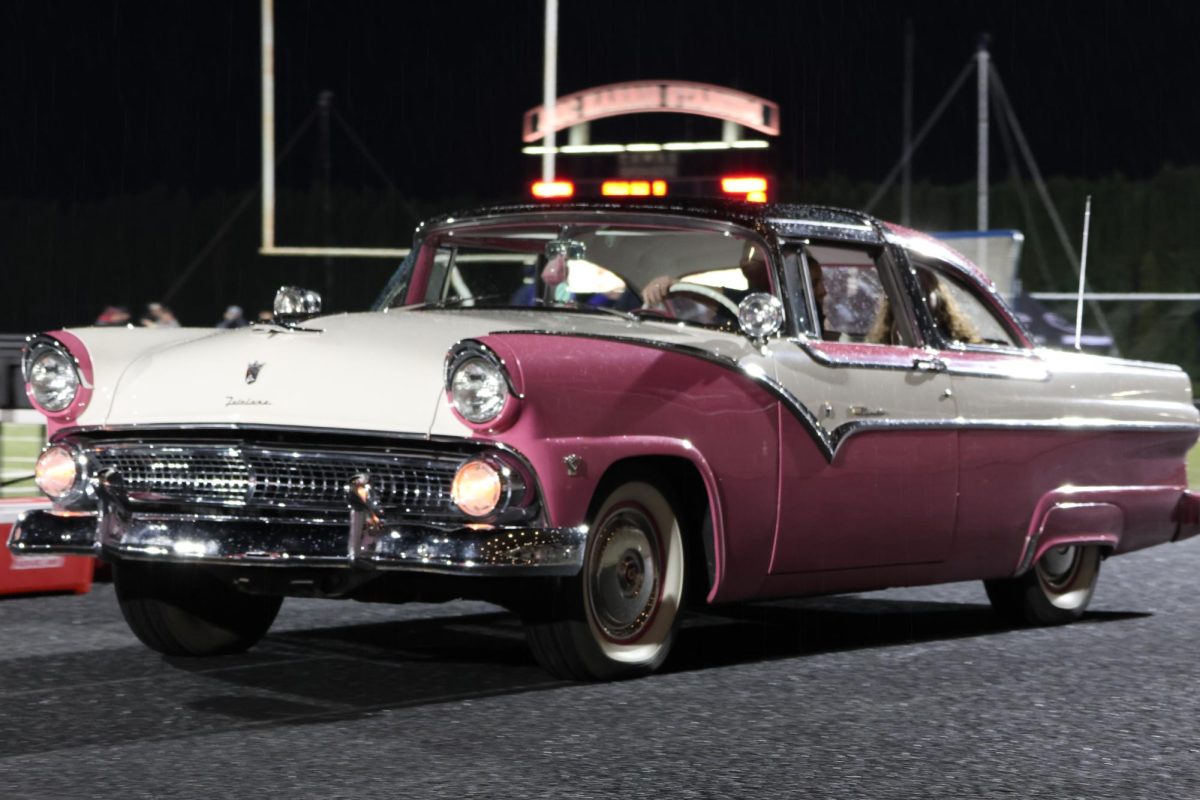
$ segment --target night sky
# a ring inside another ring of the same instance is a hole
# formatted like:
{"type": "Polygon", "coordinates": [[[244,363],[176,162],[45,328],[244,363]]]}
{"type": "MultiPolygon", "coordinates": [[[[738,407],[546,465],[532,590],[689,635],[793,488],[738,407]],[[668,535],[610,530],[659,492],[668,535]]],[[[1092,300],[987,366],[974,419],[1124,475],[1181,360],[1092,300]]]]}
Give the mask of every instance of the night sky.
{"type": "MultiPolygon", "coordinates": [[[[972,53],[980,32],[991,33],[993,55],[1045,174],[1150,176],[1165,163],[1193,164],[1200,160],[1200,94],[1195,91],[1200,4],[1189,2],[734,2],[713,0],[605,3],[561,0],[559,94],[615,81],[669,77],[727,85],[777,101],[784,131],[776,146],[780,168],[804,181],[834,174],[877,181],[899,155],[903,26],[911,18],[916,36],[916,124],[922,121],[972,53]]],[[[4,109],[0,135],[0,194],[81,202],[161,185],[190,192],[253,187],[259,176],[259,4],[253,0],[130,3],[105,0],[73,3],[9,0],[0,11],[0,64],[4,109]]],[[[534,158],[520,155],[521,114],[541,100],[542,2],[317,2],[276,0],[278,135],[281,143],[309,112],[320,89],[332,90],[338,108],[405,195],[433,203],[464,194],[503,197],[519,192],[534,158]]],[[[974,98],[966,93],[954,106],[915,162],[915,177],[948,183],[972,179],[974,172],[974,98]]],[[[378,184],[378,178],[340,136],[335,136],[334,181],[349,186],[378,184]]],[[[280,172],[281,186],[305,187],[312,180],[315,148],[304,144],[280,172]]]]}
{"type": "MultiPolygon", "coordinates": [[[[328,310],[359,309],[370,302],[394,265],[391,261],[264,257],[259,255],[260,99],[259,0],[155,2],[8,0],[0,5],[0,269],[0,330],[18,332],[89,323],[107,304],[127,305],[136,315],[148,301],[166,300],[187,324],[211,325],[231,302],[252,310],[267,307],[277,286],[294,283],[322,290],[328,310]]],[[[626,80],[677,79],[729,86],[773,100],[781,107],[782,132],[769,153],[783,200],[825,199],[835,177],[869,187],[881,180],[900,156],[903,32],[909,19],[915,33],[915,124],[919,126],[973,55],[982,33],[1046,176],[1150,178],[1167,165],[1200,165],[1200,94],[1195,91],[1200,2],[736,2],[709,0],[647,2],[560,0],[559,94],[626,80]]],[[[515,3],[276,0],[277,141],[280,147],[312,112],[322,89],[379,166],[375,168],[336,124],[331,137],[333,200],[326,215],[318,188],[319,136],[310,128],[278,170],[278,243],[408,247],[415,219],[477,203],[525,198],[540,161],[520,153],[522,114],[541,102],[544,3],[536,0],[515,3]]],[[[975,174],[975,96],[971,80],[915,158],[914,179],[941,185],[971,183],[975,174]]],[[[719,138],[720,123],[697,117],[657,114],[596,122],[593,143],[719,138]]],[[[992,178],[999,183],[1007,173],[1005,150],[994,132],[992,178]]],[[[935,218],[916,207],[916,224],[935,218]]]]}

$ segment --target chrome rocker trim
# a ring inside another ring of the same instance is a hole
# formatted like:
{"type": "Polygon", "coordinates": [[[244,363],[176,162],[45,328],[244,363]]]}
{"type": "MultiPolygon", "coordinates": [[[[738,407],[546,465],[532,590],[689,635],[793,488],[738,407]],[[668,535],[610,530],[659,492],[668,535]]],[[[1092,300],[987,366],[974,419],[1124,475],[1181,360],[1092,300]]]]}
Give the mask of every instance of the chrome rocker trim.
{"type": "Polygon", "coordinates": [[[392,524],[352,512],[349,521],[329,519],[295,520],[154,514],[125,515],[101,513],[60,514],[48,509],[22,513],[13,527],[7,546],[16,555],[108,555],[121,559],[186,563],[280,567],[324,567],[426,572],[461,575],[526,575],[571,576],[581,571],[587,535],[587,526],[570,528],[508,527],[473,528],[408,522],[392,524]]]}

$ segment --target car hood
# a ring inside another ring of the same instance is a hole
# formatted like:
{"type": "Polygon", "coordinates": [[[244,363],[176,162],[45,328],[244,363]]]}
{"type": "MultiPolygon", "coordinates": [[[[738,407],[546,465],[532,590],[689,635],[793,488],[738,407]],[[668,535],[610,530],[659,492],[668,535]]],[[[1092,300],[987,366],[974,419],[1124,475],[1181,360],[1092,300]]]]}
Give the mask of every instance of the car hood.
{"type": "MultiPolygon", "coordinates": [[[[75,424],[85,426],[237,424],[244,425],[277,425],[429,434],[439,407],[445,405],[443,369],[446,352],[458,341],[499,332],[530,331],[668,341],[735,358],[748,347],[741,336],[673,324],[634,322],[610,315],[542,311],[464,310],[411,310],[336,315],[309,320],[302,331],[263,326],[224,331],[205,329],[160,330],[78,329],[70,331],[83,342],[94,365],[96,392],[91,404],[75,424]]],[[[441,413],[436,433],[470,435],[469,428],[441,413]]]]}

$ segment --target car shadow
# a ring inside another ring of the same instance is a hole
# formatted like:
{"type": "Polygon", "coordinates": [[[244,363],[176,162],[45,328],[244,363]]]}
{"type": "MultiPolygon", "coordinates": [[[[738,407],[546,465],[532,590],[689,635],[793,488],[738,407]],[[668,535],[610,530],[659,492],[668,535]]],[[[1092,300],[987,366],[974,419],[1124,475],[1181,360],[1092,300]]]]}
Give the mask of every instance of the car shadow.
{"type": "MultiPolygon", "coordinates": [[[[268,637],[264,647],[278,660],[258,668],[213,669],[209,660],[163,659],[177,669],[198,671],[237,690],[233,693],[211,695],[189,702],[192,709],[261,724],[298,724],[356,717],[383,710],[550,689],[567,685],[542,671],[527,648],[519,620],[509,613],[494,613],[286,632],[268,637]]],[[[986,605],[922,602],[840,596],[828,598],[734,605],[688,616],[663,672],[685,672],[846,650],[883,647],[986,635],[1010,630],[986,605]]],[[[1148,616],[1137,612],[1091,612],[1080,624],[1108,622],[1148,616]]]]}
{"type": "MultiPolygon", "coordinates": [[[[897,600],[846,595],[830,597],[721,606],[701,615],[695,615],[681,631],[664,671],[685,671],[786,658],[809,656],[829,652],[903,645],[981,636],[1023,629],[1005,622],[986,604],[956,603],[897,600]]],[[[1152,616],[1143,612],[1090,611],[1076,625],[1119,621],[1152,616]]]]}
{"type": "MultiPolygon", "coordinates": [[[[549,676],[534,662],[516,616],[499,611],[275,632],[248,653],[197,659],[160,657],[134,645],[13,657],[2,661],[7,677],[0,685],[0,739],[10,755],[104,744],[113,740],[142,741],[356,719],[398,709],[556,689],[570,685],[549,676]]],[[[847,650],[888,647],[958,638],[988,636],[1008,630],[985,605],[905,601],[855,595],[724,606],[687,617],[663,673],[683,673],[847,650]]],[[[1081,624],[1103,623],[1150,616],[1131,612],[1091,612],[1081,624]]]]}

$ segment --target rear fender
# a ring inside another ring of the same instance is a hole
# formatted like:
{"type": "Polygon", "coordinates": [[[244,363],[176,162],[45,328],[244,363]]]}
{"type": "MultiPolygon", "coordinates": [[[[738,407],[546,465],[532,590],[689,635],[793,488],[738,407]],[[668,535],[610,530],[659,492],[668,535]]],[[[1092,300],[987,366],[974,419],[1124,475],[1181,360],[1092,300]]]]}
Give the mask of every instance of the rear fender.
{"type": "Polygon", "coordinates": [[[1035,514],[1035,523],[1016,573],[1024,573],[1048,551],[1053,548],[1071,545],[1080,546],[1100,546],[1111,552],[1118,548],[1125,523],[1124,514],[1121,508],[1110,502],[1083,500],[1054,499],[1047,503],[1039,504],[1040,515],[1035,514]]]}

